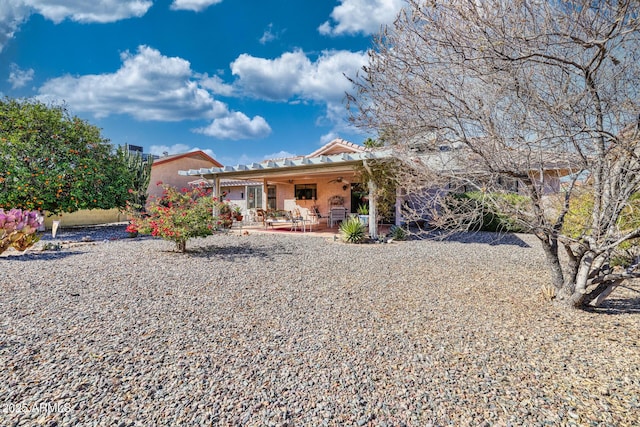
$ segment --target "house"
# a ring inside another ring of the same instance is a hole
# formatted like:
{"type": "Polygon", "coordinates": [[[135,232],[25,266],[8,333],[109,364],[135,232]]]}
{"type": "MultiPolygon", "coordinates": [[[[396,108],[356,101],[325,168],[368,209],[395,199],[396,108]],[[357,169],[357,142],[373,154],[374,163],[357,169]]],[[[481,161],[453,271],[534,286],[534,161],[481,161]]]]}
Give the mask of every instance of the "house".
{"type": "MultiPolygon", "coordinates": [[[[208,182],[216,196],[222,195],[233,203],[243,205],[249,210],[260,208],[265,209],[294,211],[299,210],[303,217],[313,216],[316,211],[326,217],[332,206],[344,206],[348,212],[355,212],[362,200],[362,194],[366,191],[366,183],[359,182],[357,168],[369,160],[390,158],[392,150],[370,150],[342,139],[335,139],[309,155],[278,159],[273,159],[248,165],[204,167],[180,170],[179,174],[193,184],[198,185],[198,179],[208,182]],[[236,198],[237,194],[243,197],[236,198]]],[[[377,220],[373,206],[370,222],[370,233],[376,234],[377,220]]]]}
{"type": "MultiPolygon", "coordinates": [[[[262,182],[246,180],[222,179],[220,182],[220,190],[217,194],[221,199],[226,201],[235,206],[239,206],[243,214],[245,215],[258,208],[262,208],[262,182]]],[[[202,178],[188,182],[189,187],[213,188],[213,181],[202,178]]]]}
{"type": "Polygon", "coordinates": [[[172,155],[165,155],[154,160],[151,170],[151,175],[148,190],[149,200],[161,196],[163,191],[162,187],[156,184],[160,183],[180,189],[189,187],[189,183],[194,178],[179,175],[178,171],[186,169],[217,168],[223,165],[201,150],[190,152],[172,155]]]}
{"type": "MultiPolygon", "coordinates": [[[[388,160],[396,158],[400,155],[389,148],[371,149],[340,139],[336,139],[305,156],[268,160],[248,165],[206,167],[197,169],[180,170],[178,173],[193,185],[205,185],[212,188],[214,194],[241,206],[245,214],[250,217],[254,209],[297,211],[307,218],[317,211],[326,218],[332,206],[344,206],[349,213],[355,213],[361,203],[368,203],[370,216],[369,221],[369,232],[372,237],[377,237],[378,220],[375,199],[370,192],[370,184],[361,182],[358,169],[372,160],[388,160]]],[[[461,146],[446,144],[435,150],[417,150],[410,154],[412,161],[417,161],[434,169],[464,171],[460,169],[466,162],[459,162],[461,156],[465,157],[470,154],[461,146]]],[[[535,168],[529,171],[529,175],[542,183],[546,192],[557,192],[560,188],[560,178],[571,173],[573,169],[564,161],[551,158],[541,162],[533,162],[535,168]]],[[[393,222],[398,226],[403,222],[402,205],[409,201],[398,188],[393,222]]],[[[446,189],[438,188],[424,191],[438,193],[451,191],[446,189]]],[[[505,188],[511,188],[514,183],[504,182],[505,188]]],[[[483,179],[482,173],[475,172],[478,179],[483,179]]],[[[515,185],[512,191],[520,191],[515,185]]]]}

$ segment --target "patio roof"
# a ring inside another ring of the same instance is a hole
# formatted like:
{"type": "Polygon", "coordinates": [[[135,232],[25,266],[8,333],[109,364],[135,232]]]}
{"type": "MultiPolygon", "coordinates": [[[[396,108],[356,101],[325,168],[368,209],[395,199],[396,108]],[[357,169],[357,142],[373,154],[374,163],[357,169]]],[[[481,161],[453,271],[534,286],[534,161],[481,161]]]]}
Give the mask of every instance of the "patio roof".
{"type": "Polygon", "coordinates": [[[383,150],[343,153],[331,155],[305,156],[290,158],[268,160],[263,162],[244,165],[204,168],[178,171],[179,175],[188,176],[200,176],[206,178],[211,178],[215,176],[226,179],[240,179],[258,179],[276,175],[282,176],[299,174],[303,171],[307,172],[314,171],[320,173],[326,172],[331,173],[347,171],[352,171],[354,165],[361,163],[366,160],[376,160],[392,158],[392,150],[383,150]]]}

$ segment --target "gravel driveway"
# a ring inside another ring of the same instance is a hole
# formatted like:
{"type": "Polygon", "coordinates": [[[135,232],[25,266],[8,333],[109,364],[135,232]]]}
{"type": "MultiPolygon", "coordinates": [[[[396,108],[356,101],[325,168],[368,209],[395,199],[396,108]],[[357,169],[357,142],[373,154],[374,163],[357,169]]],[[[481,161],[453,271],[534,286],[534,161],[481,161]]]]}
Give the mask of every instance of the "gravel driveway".
{"type": "Polygon", "coordinates": [[[189,241],[190,254],[175,254],[171,243],[149,238],[122,239],[122,229],[102,229],[93,236],[97,242],[67,245],[63,250],[0,255],[0,425],[115,426],[187,425],[298,426],[523,426],[640,426],[640,286],[617,290],[602,310],[592,312],[564,310],[544,301],[538,288],[548,280],[540,247],[532,236],[514,235],[497,242],[493,234],[479,234],[448,242],[415,241],[350,246],[316,237],[261,234],[216,236],[189,241]]]}

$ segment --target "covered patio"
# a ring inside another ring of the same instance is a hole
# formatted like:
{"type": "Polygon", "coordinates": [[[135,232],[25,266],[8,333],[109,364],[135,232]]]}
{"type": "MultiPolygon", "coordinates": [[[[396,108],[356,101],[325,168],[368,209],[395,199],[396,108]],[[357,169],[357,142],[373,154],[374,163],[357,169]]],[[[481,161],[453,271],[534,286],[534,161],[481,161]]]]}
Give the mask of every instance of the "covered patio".
{"type": "MultiPolygon", "coordinates": [[[[258,223],[264,228],[301,228],[305,231],[309,229],[315,232],[330,229],[337,233],[337,221],[332,216],[332,210],[344,209],[345,217],[357,212],[358,207],[363,204],[367,205],[369,214],[369,229],[371,237],[377,238],[378,232],[378,222],[373,183],[365,183],[359,182],[358,168],[368,161],[389,158],[391,154],[390,150],[368,150],[361,146],[337,138],[311,154],[292,158],[276,159],[245,165],[205,168],[196,170],[179,171],[180,175],[190,176],[200,180],[205,180],[212,189],[214,196],[221,196],[226,182],[235,182],[260,183],[259,187],[246,185],[245,190],[233,192],[235,196],[229,199],[234,204],[238,195],[247,217],[246,226],[253,226],[258,223]],[[301,223],[295,224],[284,221],[273,221],[277,212],[287,212],[291,215],[302,219],[301,223]]],[[[225,192],[226,199],[229,193],[225,192]]]]}

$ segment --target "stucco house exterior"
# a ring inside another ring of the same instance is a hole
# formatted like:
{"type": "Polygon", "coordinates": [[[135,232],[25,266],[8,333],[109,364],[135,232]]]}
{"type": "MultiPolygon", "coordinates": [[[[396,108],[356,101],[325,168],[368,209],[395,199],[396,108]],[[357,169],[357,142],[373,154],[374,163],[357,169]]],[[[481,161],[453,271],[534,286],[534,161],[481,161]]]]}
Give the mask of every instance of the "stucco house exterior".
{"type": "MultiPolygon", "coordinates": [[[[370,149],[338,138],[307,155],[280,159],[273,159],[247,165],[205,167],[201,168],[181,169],[178,173],[193,185],[204,185],[213,189],[213,194],[242,207],[244,213],[250,218],[256,209],[271,210],[299,211],[303,217],[308,218],[318,212],[326,218],[331,208],[338,205],[344,207],[348,213],[355,213],[363,199],[369,206],[369,231],[373,238],[377,236],[378,216],[374,197],[369,192],[369,183],[360,182],[358,168],[370,161],[392,159],[398,155],[389,148],[370,149]],[[367,197],[359,198],[364,191],[367,197]]],[[[560,178],[571,173],[571,167],[564,162],[547,159],[530,172],[531,176],[543,183],[546,192],[552,193],[560,190],[560,178]]],[[[455,168],[457,156],[467,156],[466,151],[447,144],[439,151],[419,152],[413,153],[434,168],[455,168]]],[[[406,199],[399,187],[395,205],[394,224],[399,225],[403,223],[402,206],[406,199]]],[[[438,188],[427,191],[449,191],[438,188]]],[[[519,188],[515,187],[510,190],[518,193],[519,188]]]]}
{"type": "Polygon", "coordinates": [[[147,193],[149,197],[148,200],[161,196],[163,190],[161,186],[157,185],[159,182],[180,189],[189,187],[189,182],[194,180],[192,178],[178,174],[178,171],[186,169],[194,169],[220,167],[223,165],[201,150],[190,152],[172,155],[166,155],[155,159],[152,165],[150,181],[147,193]]]}
{"type": "MultiPolygon", "coordinates": [[[[244,206],[251,218],[253,209],[299,211],[304,218],[310,218],[318,212],[326,219],[332,207],[342,206],[349,212],[356,212],[358,201],[353,201],[354,188],[362,188],[356,168],[368,160],[389,158],[391,150],[369,150],[365,147],[337,138],[308,155],[279,159],[273,159],[247,165],[185,169],[179,172],[181,176],[185,177],[195,185],[206,185],[213,188],[213,194],[228,199],[233,203],[244,206]],[[237,198],[238,194],[244,197],[237,198]]],[[[374,205],[373,212],[370,206],[370,233],[374,233],[378,225],[374,205]]]]}

